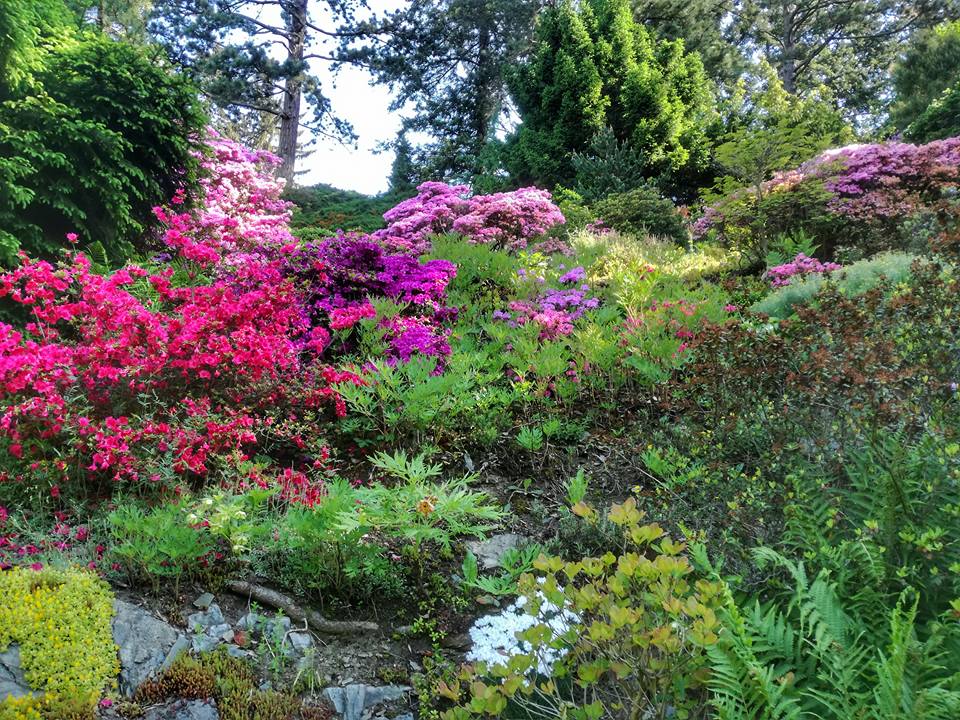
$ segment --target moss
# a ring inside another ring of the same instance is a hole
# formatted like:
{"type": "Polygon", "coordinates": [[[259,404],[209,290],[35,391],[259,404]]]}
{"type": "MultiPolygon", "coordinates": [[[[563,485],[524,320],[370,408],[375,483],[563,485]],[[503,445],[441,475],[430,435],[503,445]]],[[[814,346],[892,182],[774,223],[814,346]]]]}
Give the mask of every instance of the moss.
{"type": "Polygon", "coordinates": [[[214,698],[222,720],[324,720],[332,715],[327,707],[307,707],[296,697],[287,693],[259,690],[256,677],[248,663],[228,654],[222,649],[196,657],[182,655],[159,677],[142,685],[137,693],[136,700],[144,704],[156,704],[172,698],[200,699],[214,698]]]}
{"type": "Polygon", "coordinates": [[[4,651],[12,644],[18,644],[25,678],[31,687],[45,694],[44,698],[6,699],[0,702],[0,720],[43,718],[73,719],[92,716],[93,709],[105,688],[115,686],[119,669],[117,649],[112,640],[111,619],[113,614],[112,595],[107,585],[93,573],[77,569],[47,569],[35,571],[18,568],[0,574],[0,651],[4,651]]]}

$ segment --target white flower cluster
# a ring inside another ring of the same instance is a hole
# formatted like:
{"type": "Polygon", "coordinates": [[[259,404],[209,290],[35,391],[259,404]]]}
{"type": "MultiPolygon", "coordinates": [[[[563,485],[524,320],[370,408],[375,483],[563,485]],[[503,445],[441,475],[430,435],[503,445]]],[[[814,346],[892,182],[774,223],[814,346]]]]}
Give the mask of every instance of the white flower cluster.
{"type": "MultiPolygon", "coordinates": [[[[476,621],[469,632],[473,644],[466,657],[469,661],[485,663],[489,666],[504,665],[515,655],[528,654],[533,651],[529,643],[518,639],[517,634],[539,624],[547,625],[555,637],[564,633],[579,621],[579,616],[566,608],[561,609],[541,597],[540,612],[535,616],[526,611],[527,598],[522,597],[496,614],[484,616],[476,621]]],[[[549,676],[555,663],[567,653],[566,648],[553,648],[545,646],[536,649],[537,673],[549,676]]]]}

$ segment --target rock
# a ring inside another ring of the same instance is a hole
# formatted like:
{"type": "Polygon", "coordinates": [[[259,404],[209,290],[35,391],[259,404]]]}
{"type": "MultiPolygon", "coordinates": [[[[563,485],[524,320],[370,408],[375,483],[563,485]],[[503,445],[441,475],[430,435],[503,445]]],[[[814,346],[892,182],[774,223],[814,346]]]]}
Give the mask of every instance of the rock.
{"type": "Polygon", "coordinates": [[[315,644],[313,638],[308,632],[291,632],[287,637],[294,649],[299,652],[303,652],[310,648],[315,644]]]}
{"type": "Polygon", "coordinates": [[[229,629],[220,635],[219,634],[219,638],[222,642],[229,643],[233,643],[235,639],[235,632],[231,629],[229,629]]]}
{"type": "Polygon", "coordinates": [[[237,624],[237,628],[252,631],[261,628],[266,619],[265,617],[256,613],[251,612],[241,617],[237,624]]]}
{"type": "Polygon", "coordinates": [[[192,648],[195,653],[202,653],[212,651],[220,642],[218,638],[207,635],[195,635],[192,639],[192,648]]]}
{"type": "Polygon", "coordinates": [[[289,617],[283,616],[279,616],[268,619],[263,630],[264,635],[270,639],[280,639],[291,629],[291,621],[289,617]]]}
{"type": "Polygon", "coordinates": [[[479,564],[482,569],[488,570],[500,567],[502,558],[505,552],[518,546],[523,541],[527,539],[523,536],[512,533],[505,533],[494,535],[484,541],[471,541],[466,544],[467,548],[476,556],[479,564]]]}
{"type": "Polygon", "coordinates": [[[468,633],[459,633],[457,634],[447,635],[441,639],[440,643],[442,647],[453,650],[464,651],[468,650],[472,644],[472,639],[468,633]]]}
{"type": "Polygon", "coordinates": [[[187,621],[188,630],[193,631],[199,626],[205,630],[213,626],[224,624],[224,617],[218,605],[212,603],[207,610],[203,612],[194,613],[188,616],[187,621]]]}
{"type": "Polygon", "coordinates": [[[214,601],[215,597],[212,593],[206,592],[201,595],[194,601],[193,605],[200,610],[207,610],[214,601]]]}
{"type": "Polygon", "coordinates": [[[119,649],[120,667],[119,686],[122,693],[127,696],[132,696],[137,687],[161,668],[171,650],[181,636],[177,630],[140,607],[117,599],[114,603],[115,615],[113,619],[113,638],[119,649]]]}
{"type": "Polygon", "coordinates": [[[148,709],[142,716],[142,720],[219,720],[219,715],[215,702],[211,700],[178,700],[159,706],[148,709]]]}
{"type": "Polygon", "coordinates": [[[227,623],[223,623],[215,625],[206,628],[206,634],[210,636],[218,639],[227,633],[232,631],[231,626],[227,623]]]}
{"type": "Polygon", "coordinates": [[[410,687],[393,685],[385,686],[371,686],[363,684],[352,684],[344,687],[332,687],[324,689],[324,694],[344,720],[361,720],[364,710],[386,702],[399,699],[410,691],[410,687]]]}
{"type": "Polygon", "coordinates": [[[233,657],[240,658],[246,658],[249,653],[241,648],[234,644],[227,644],[226,649],[227,653],[233,657]]]}
{"type": "Polygon", "coordinates": [[[17,698],[33,694],[32,690],[26,682],[21,664],[19,645],[11,644],[6,651],[0,654],[0,701],[10,696],[17,698]]]}
{"type": "Polygon", "coordinates": [[[178,656],[191,647],[191,641],[186,637],[181,635],[170,649],[160,669],[161,672],[171,666],[178,656]]]}

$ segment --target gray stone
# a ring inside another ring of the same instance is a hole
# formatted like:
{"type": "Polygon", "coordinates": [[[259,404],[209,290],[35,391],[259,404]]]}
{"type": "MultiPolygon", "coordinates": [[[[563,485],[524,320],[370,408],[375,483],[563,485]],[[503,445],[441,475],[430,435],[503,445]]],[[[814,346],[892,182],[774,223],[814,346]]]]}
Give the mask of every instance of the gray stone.
{"type": "Polygon", "coordinates": [[[249,653],[245,650],[234,644],[227,644],[226,649],[227,653],[233,657],[240,658],[244,658],[248,657],[249,653]]]}
{"type": "Polygon", "coordinates": [[[263,615],[251,612],[241,617],[237,623],[238,628],[252,631],[261,628],[266,619],[263,615]]]}
{"type": "Polygon", "coordinates": [[[11,644],[6,651],[0,654],[0,702],[8,696],[21,697],[33,694],[32,690],[25,679],[20,656],[19,645],[11,644]]]}
{"type": "Polygon", "coordinates": [[[170,703],[148,709],[142,716],[142,720],[219,720],[219,715],[214,700],[177,700],[170,703]]]}
{"type": "Polygon", "coordinates": [[[188,650],[191,646],[190,640],[185,636],[181,635],[170,649],[160,669],[161,672],[170,667],[180,654],[188,650]]]}
{"type": "Polygon", "coordinates": [[[314,645],[313,637],[307,632],[291,632],[287,637],[294,649],[299,652],[303,652],[314,645]]]}
{"type": "Polygon", "coordinates": [[[141,607],[119,600],[114,601],[115,615],[113,619],[113,638],[119,649],[120,667],[119,686],[122,693],[130,697],[141,683],[156,673],[163,665],[169,653],[180,637],[180,633],[167,623],[158,619],[141,607]]]}
{"type": "Polygon", "coordinates": [[[192,648],[195,653],[202,653],[212,651],[220,642],[218,638],[207,635],[194,635],[192,639],[192,648]]]}
{"type": "Polygon", "coordinates": [[[219,638],[227,633],[233,631],[229,623],[223,623],[215,625],[206,628],[206,634],[212,637],[219,638]]]}
{"type": "Polygon", "coordinates": [[[410,691],[409,687],[392,685],[386,686],[370,686],[363,684],[353,684],[343,687],[329,687],[324,690],[324,694],[344,720],[361,720],[364,710],[388,701],[397,700],[401,698],[410,691]]]}
{"type": "Polygon", "coordinates": [[[214,601],[215,597],[212,593],[206,592],[201,595],[194,601],[193,605],[200,610],[207,610],[214,601]]]}
{"type": "Polygon", "coordinates": [[[289,617],[283,616],[268,618],[264,631],[265,635],[272,639],[281,637],[287,633],[291,628],[291,621],[289,617]]]}
{"type": "Polygon", "coordinates": [[[479,564],[482,569],[488,570],[500,567],[502,557],[507,551],[516,547],[527,538],[513,533],[504,533],[495,535],[483,541],[471,541],[466,544],[467,548],[476,556],[479,564]]]}
{"type": "Polygon", "coordinates": [[[229,629],[220,635],[219,634],[219,638],[222,642],[229,643],[233,643],[235,639],[235,632],[231,629],[229,629]]]}
{"type": "Polygon", "coordinates": [[[212,603],[209,608],[203,612],[194,613],[188,616],[187,621],[188,630],[194,631],[198,626],[204,629],[210,628],[211,626],[224,624],[224,617],[218,605],[212,603]]]}

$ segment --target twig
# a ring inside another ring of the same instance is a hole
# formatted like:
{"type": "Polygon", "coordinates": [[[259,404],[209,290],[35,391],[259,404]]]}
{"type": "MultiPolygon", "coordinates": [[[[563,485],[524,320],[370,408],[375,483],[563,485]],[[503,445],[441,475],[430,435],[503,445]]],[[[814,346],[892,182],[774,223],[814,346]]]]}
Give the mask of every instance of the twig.
{"type": "Polygon", "coordinates": [[[305,622],[309,628],[315,632],[338,635],[346,635],[376,632],[380,629],[377,623],[365,621],[332,621],[325,618],[319,613],[313,610],[303,608],[287,595],[251,582],[239,581],[227,583],[227,589],[236,594],[269,605],[282,611],[295,622],[305,622]]]}

